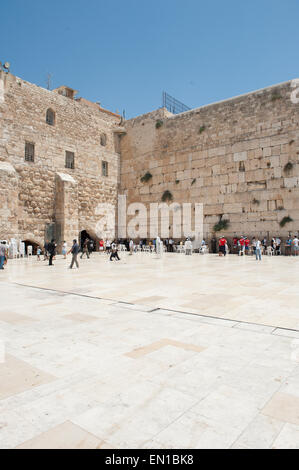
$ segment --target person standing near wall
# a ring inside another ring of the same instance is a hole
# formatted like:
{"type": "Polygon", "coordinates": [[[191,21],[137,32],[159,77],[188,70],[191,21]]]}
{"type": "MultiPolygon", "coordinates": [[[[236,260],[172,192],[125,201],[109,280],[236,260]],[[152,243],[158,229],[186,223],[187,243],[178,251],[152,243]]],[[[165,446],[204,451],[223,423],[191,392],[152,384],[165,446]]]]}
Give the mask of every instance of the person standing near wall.
{"type": "Polygon", "coordinates": [[[192,255],[192,243],[190,239],[188,238],[185,243],[185,255],[192,255]]]}
{"type": "Polygon", "coordinates": [[[53,265],[52,261],[54,256],[55,256],[56,248],[55,240],[53,238],[50,243],[48,245],[49,261],[49,266],[53,266],[53,265]]]}
{"type": "Polygon", "coordinates": [[[255,250],[256,260],[260,260],[262,259],[261,254],[262,246],[262,242],[258,239],[260,238],[257,238],[255,246],[255,250]]]}
{"type": "Polygon", "coordinates": [[[72,269],[75,262],[77,268],[79,268],[79,264],[77,258],[79,251],[79,246],[76,239],[75,240],[74,238],[72,247],[67,254],[72,253],[72,259],[71,264],[69,267],[69,269],[72,269]]]}
{"type": "Polygon", "coordinates": [[[292,243],[294,252],[294,256],[298,256],[299,252],[299,240],[297,236],[296,235],[293,239],[292,243]]]}
{"type": "Polygon", "coordinates": [[[2,241],[0,244],[0,269],[3,270],[4,270],[4,266],[5,262],[7,259],[7,252],[8,248],[6,244],[6,241],[2,241]]]}
{"type": "Polygon", "coordinates": [[[62,253],[64,257],[64,259],[66,259],[67,251],[67,245],[66,241],[64,241],[62,247],[62,253]]]}
{"type": "Polygon", "coordinates": [[[82,259],[84,254],[86,254],[86,255],[89,260],[89,240],[88,238],[86,239],[85,240],[83,244],[81,257],[80,258],[82,259]]]}
{"type": "Polygon", "coordinates": [[[219,256],[226,255],[226,247],[225,249],[227,242],[227,241],[223,235],[219,240],[219,256]]]}
{"type": "Polygon", "coordinates": [[[239,241],[240,245],[240,250],[239,255],[245,255],[245,238],[243,237],[241,237],[239,241]]]}

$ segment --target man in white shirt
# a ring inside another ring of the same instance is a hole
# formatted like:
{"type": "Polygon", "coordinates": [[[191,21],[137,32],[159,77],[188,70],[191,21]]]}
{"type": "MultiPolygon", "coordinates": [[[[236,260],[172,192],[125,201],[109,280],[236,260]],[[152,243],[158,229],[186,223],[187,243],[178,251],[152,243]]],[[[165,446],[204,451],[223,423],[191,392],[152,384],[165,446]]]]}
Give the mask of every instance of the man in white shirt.
{"type": "Polygon", "coordinates": [[[187,255],[191,255],[192,253],[192,244],[190,240],[188,238],[185,243],[185,254],[187,255]]]}
{"type": "Polygon", "coordinates": [[[260,240],[258,238],[255,242],[255,248],[256,260],[260,260],[262,259],[261,256],[261,250],[262,244],[260,240]]]}
{"type": "Polygon", "coordinates": [[[275,251],[276,249],[276,254],[280,254],[281,253],[280,248],[281,244],[281,240],[278,236],[276,239],[276,246],[275,251]]]}

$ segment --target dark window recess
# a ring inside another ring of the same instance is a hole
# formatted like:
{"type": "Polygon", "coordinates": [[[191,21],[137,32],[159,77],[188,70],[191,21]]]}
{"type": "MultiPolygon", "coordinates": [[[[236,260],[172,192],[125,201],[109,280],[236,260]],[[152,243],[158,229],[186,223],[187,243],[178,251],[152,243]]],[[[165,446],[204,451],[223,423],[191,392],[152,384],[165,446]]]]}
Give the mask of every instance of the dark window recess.
{"type": "Polygon", "coordinates": [[[102,146],[106,146],[107,142],[107,138],[106,134],[101,134],[100,138],[100,142],[102,146]]]}
{"type": "Polygon", "coordinates": [[[108,175],[108,162],[104,161],[102,161],[102,176],[107,177],[108,175]]]}
{"type": "Polygon", "coordinates": [[[46,123],[53,126],[55,125],[55,113],[52,109],[48,109],[46,113],[46,123]]]}
{"type": "Polygon", "coordinates": [[[67,151],[66,150],[66,154],[65,167],[70,169],[74,169],[75,167],[75,163],[74,159],[75,157],[73,152],[67,151]]]}
{"type": "Polygon", "coordinates": [[[27,161],[34,162],[35,146],[33,143],[26,142],[25,145],[25,161],[27,161]]]}

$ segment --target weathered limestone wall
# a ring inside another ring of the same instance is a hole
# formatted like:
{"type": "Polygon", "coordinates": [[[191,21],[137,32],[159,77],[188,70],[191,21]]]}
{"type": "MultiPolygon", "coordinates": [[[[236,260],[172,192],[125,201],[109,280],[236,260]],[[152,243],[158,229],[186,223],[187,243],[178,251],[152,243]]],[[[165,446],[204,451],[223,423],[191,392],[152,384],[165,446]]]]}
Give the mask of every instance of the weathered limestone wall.
{"type": "MultiPolygon", "coordinates": [[[[116,205],[119,167],[118,138],[113,131],[119,130],[120,116],[100,108],[97,104],[82,99],[72,99],[29,83],[10,74],[0,72],[0,161],[10,163],[14,168],[19,180],[18,201],[18,218],[13,230],[15,238],[28,239],[43,244],[46,226],[56,222],[56,210],[61,211],[61,207],[57,209],[55,205],[56,198],[55,191],[56,172],[70,175],[77,183],[77,191],[78,213],[66,215],[65,223],[77,228],[76,239],[82,229],[93,231],[96,223],[96,208],[100,202],[116,205]],[[35,143],[35,162],[25,162],[25,141],[35,143]],[[65,169],[65,151],[75,152],[75,169],[65,169]],[[55,126],[46,123],[46,112],[49,107],[55,112],[55,126]],[[108,161],[108,177],[102,176],[102,161],[108,161]],[[106,133],[107,141],[106,146],[101,145],[101,136],[106,133]],[[68,216],[77,220],[66,221],[68,216]]],[[[6,218],[1,216],[1,223],[5,226],[6,218]]],[[[73,234],[73,229],[67,228],[66,233],[73,234]]],[[[68,237],[61,233],[63,239],[68,237]]]]}
{"type": "Polygon", "coordinates": [[[13,238],[18,228],[17,219],[18,221],[18,186],[19,178],[13,166],[6,162],[0,162],[0,239],[8,239],[13,238]]]}
{"type": "Polygon", "coordinates": [[[128,203],[141,202],[147,205],[152,202],[161,202],[163,191],[168,190],[173,194],[173,202],[198,202],[204,204],[204,237],[212,237],[214,224],[218,222],[220,216],[230,221],[230,228],[224,232],[227,236],[240,235],[257,236],[287,236],[290,231],[294,233],[299,230],[299,105],[292,102],[290,98],[292,90],[290,81],[282,84],[228,100],[199,108],[177,115],[172,115],[163,109],[127,121],[125,126],[127,134],[121,140],[121,182],[120,192],[127,195],[128,203]],[[278,223],[286,216],[290,216],[294,221],[281,228],[278,223]],[[140,179],[148,170],[153,176],[147,183],[142,183],[140,179]],[[164,121],[160,128],[155,128],[158,120],[164,121]],[[289,161],[293,167],[287,170],[285,166],[289,161]]]}

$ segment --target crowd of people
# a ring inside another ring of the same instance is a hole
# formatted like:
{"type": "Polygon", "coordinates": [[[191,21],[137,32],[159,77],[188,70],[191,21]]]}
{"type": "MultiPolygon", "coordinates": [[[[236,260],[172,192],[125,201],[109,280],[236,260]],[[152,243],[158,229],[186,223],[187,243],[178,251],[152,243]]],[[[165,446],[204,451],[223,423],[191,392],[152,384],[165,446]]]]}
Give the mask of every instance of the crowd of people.
{"type": "MultiPolygon", "coordinates": [[[[85,255],[88,260],[92,252],[97,251],[110,255],[110,261],[119,261],[120,259],[118,252],[119,245],[131,255],[137,251],[145,251],[145,246],[151,251],[158,252],[162,246],[165,252],[184,251],[186,255],[191,255],[193,251],[193,246],[192,241],[189,237],[176,243],[172,238],[162,239],[158,238],[150,240],[144,239],[136,241],[130,239],[100,240],[96,242],[92,239],[86,238],[79,244],[75,238],[69,251],[68,249],[67,242],[63,240],[61,252],[65,260],[68,254],[72,254],[70,269],[75,265],[79,268],[78,256],[81,252],[80,258],[81,260],[85,255]]],[[[212,237],[209,247],[204,238],[197,249],[201,253],[209,252],[214,253],[219,253],[219,256],[225,256],[229,253],[233,253],[243,256],[250,254],[254,254],[257,260],[261,260],[262,254],[281,255],[283,242],[280,237],[274,237],[269,241],[266,236],[262,238],[256,237],[250,238],[246,236],[235,237],[230,241],[221,235],[218,240],[212,237]]],[[[36,251],[38,261],[41,261],[41,255],[43,254],[45,260],[49,261],[49,266],[53,266],[53,262],[57,254],[57,243],[53,238],[50,242],[46,241],[43,247],[37,246],[36,251]]],[[[284,254],[288,255],[299,256],[299,240],[297,235],[292,236],[291,233],[284,242],[284,254]]],[[[9,246],[6,241],[0,241],[0,269],[3,270],[8,258],[8,252],[9,246]]]]}
{"type": "MultiPolygon", "coordinates": [[[[254,237],[250,240],[246,235],[239,238],[234,237],[232,243],[232,247],[224,236],[221,236],[219,240],[219,255],[224,256],[230,252],[239,254],[240,256],[247,255],[251,252],[257,259],[261,260],[262,253],[265,253],[273,255],[282,255],[282,241],[280,237],[273,237],[270,241],[265,237],[261,239],[254,237]]],[[[285,242],[285,254],[297,256],[299,255],[299,241],[298,237],[289,235],[285,242]]],[[[216,253],[216,239],[212,239],[212,252],[216,253]]]]}

